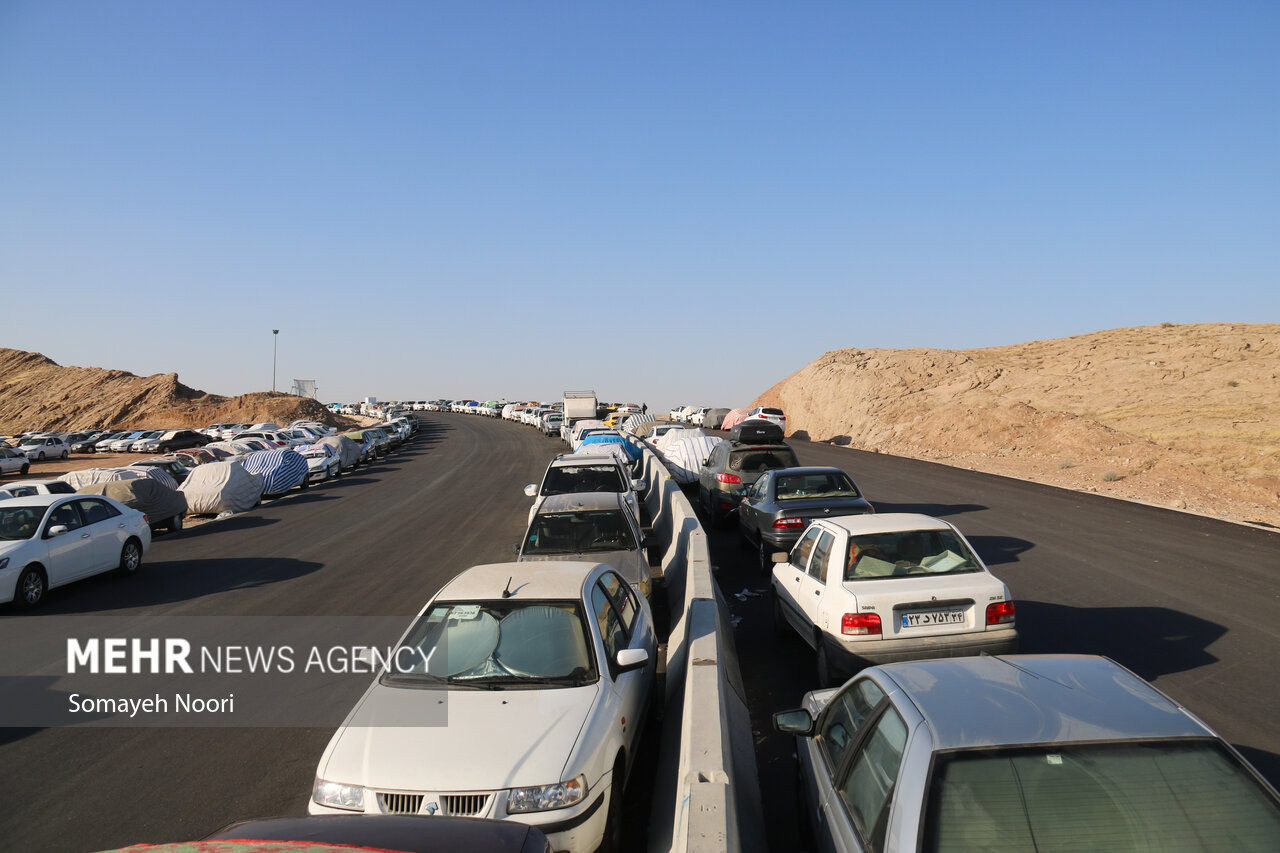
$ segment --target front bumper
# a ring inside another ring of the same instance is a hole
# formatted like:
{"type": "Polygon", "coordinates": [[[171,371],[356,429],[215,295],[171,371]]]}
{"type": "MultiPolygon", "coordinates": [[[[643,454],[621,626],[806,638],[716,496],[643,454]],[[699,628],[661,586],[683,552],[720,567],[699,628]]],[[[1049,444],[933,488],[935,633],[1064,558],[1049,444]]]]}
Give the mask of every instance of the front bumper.
{"type": "Polygon", "coordinates": [[[832,666],[846,675],[855,673],[868,666],[905,661],[971,656],[983,654],[998,655],[1014,654],[1018,651],[1019,640],[1016,626],[969,633],[905,639],[847,641],[836,638],[824,632],[821,636],[832,666]]]}

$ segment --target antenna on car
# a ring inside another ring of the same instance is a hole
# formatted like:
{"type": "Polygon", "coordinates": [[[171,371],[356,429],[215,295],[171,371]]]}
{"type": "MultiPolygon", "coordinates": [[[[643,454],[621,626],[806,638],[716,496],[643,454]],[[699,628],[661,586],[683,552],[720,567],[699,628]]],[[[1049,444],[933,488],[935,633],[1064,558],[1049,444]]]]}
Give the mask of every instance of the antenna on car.
{"type": "Polygon", "coordinates": [[[509,598],[513,594],[510,589],[510,584],[514,576],[508,578],[508,582],[502,593],[502,598],[505,599],[509,598]]]}

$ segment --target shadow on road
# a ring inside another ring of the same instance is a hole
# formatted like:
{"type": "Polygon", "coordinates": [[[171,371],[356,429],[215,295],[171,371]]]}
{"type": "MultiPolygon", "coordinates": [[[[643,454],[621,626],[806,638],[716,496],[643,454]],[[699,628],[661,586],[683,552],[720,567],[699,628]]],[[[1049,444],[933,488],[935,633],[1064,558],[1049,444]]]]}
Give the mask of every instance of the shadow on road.
{"type": "Polygon", "coordinates": [[[987,510],[988,506],[973,504],[901,503],[893,503],[871,500],[877,513],[917,513],[935,517],[943,517],[987,510]]]}
{"type": "Polygon", "coordinates": [[[982,560],[989,566],[1018,562],[1019,556],[1035,547],[1035,543],[1013,537],[999,536],[966,536],[968,540],[982,560]]]}
{"type": "Polygon", "coordinates": [[[310,574],[321,568],[323,564],[287,558],[220,558],[144,563],[136,577],[122,578],[112,573],[102,574],[50,592],[40,614],[81,613],[150,606],[183,601],[230,590],[257,587],[310,574]]]}
{"type": "Polygon", "coordinates": [[[1227,632],[1224,626],[1183,612],[1159,607],[1079,608],[1045,602],[1018,600],[1016,604],[1021,653],[1092,654],[1108,656],[1150,681],[1162,675],[1186,671],[1217,662],[1217,658],[1206,649],[1227,632]]]}

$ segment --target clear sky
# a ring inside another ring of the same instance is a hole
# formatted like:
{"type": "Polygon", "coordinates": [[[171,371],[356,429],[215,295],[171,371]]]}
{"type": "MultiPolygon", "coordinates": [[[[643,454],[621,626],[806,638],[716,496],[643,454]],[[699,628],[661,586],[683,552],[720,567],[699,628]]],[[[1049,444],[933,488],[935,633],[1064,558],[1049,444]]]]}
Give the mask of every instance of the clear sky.
{"type": "Polygon", "coordinates": [[[102,366],[145,374],[176,371],[187,385],[226,395],[271,388],[273,328],[280,328],[276,386],[315,378],[321,399],[550,398],[567,388],[593,388],[606,400],[738,406],[835,347],[984,347],[1156,322],[1280,321],[1280,2],[1188,2],[553,2],[288,2],[0,1],[0,277],[7,295],[0,345],[41,352],[63,365],[102,366]]]}

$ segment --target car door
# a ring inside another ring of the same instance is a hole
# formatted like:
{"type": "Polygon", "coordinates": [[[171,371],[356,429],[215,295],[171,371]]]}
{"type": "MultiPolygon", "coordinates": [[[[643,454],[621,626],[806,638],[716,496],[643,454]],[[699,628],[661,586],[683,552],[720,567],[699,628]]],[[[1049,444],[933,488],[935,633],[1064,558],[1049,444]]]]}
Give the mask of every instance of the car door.
{"type": "Polygon", "coordinates": [[[54,506],[46,518],[40,534],[47,548],[47,570],[49,587],[57,586],[95,572],[99,566],[92,533],[86,527],[76,500],[68,500],[54,506]],[[64,526],[68,531],[55,536],[49,533],[56,526],[64,526]]]}
{"type": "Polygon", "coordinates": [[[77,501],[84,524],[83,530],[89,533],[94,544],[95,571],[103,571],[119,565],[122,548],[129,535],[128,525],[124,517],[116,507],[101,499],[94,497],[85,497],[77,501]]]}
{"type": "Polygon", "coordinates": [[[787,562],[774,564],[774,586],[780,607],[786,619],[807,642],[812,638],[812,624],[808,619],[805,608],[801,602],[803,591],[802,583],[807,576],[809,561],[821,531],[818,527],[811,526],[792,549],[787,562]]]}
{"type": "Polygon", "coordinates": [[[648,666],[627,672],[619,672],[616,664],[617,652],[630,648],[648,648],[652,645],[653,629],[645,617],[646,612],[641,606],[634,589],[620,576],[613,572],[605,572],[591,590],[591,609],[605,649],[607,660],[603,662],[602,671],[609,679],[610,689],[605,712],[606,718],[617,719],[623,727],[628,747],[627,754],[632,755],[634,751],[631,747],[643,724],[643,715],[648,696],[650,676],[654,666],[648,666]]]}
{"type": "Polygon", "coordinates": [[[831,558],[835,541],[834,535],[829,531],[819,528],[813,528],[818,534],[805,574],[801,578],[799,583],[798,602],[807,622],[823,631],[828,630],[824,598],[829,593],[826,581],[828,564],[831,558]]]}
{"type": "Polygon", "coordinates": [[[890,701],[882,700],[878,709],[866,720],[851,750],[833,776],[834,785],[822,802],[821,817],[826,823],[833,849],[840,851],[883,851],[899,773],[908,738],[908,725],[890,701]]]}

